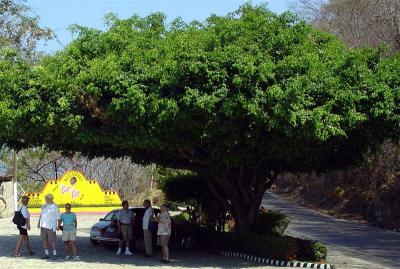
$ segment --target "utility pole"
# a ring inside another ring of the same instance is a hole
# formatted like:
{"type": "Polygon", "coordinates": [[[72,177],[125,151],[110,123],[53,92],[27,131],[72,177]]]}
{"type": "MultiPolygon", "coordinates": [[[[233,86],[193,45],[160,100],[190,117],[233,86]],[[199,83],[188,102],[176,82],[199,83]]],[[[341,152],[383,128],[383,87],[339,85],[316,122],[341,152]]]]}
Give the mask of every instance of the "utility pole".
{"type": "Polygon", "coordinates": [[[13,150],[13,195],[14,211],[17,211],[18,209],[18,192],[17,169],[17,155],[15,150],[13,150]]]}
{"type": "Polygon", "coordinates": [[[152,164],[151,167],[152,167],[151,170],[151,175],[150,190],[150,200],[152,206],[153,204],[153,186],[154,176],[156,169],[156,164],[152,164]]]}
{"type": "Polygon", "coordinates": [[[58,180],[57,165],[57,161],[55,158],[54,163],[55,175],[55,179],[58,180]]]}

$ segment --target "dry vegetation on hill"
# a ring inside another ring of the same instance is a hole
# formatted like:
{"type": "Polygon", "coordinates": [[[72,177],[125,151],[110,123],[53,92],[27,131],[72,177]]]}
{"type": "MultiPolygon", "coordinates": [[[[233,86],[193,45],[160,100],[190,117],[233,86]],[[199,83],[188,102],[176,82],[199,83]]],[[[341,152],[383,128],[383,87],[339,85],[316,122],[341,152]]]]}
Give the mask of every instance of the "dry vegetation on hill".
{"type": "Polygon", "coordinates": [[[398,209],[400,208],[400,151],[398,147],[390,143],[386,143],[380,153],[370,157],[364,165],[356,168],[323,174],[313,174],[287,175],[277,182],[275,191],[287,197],[304,205],[338,217],[364,221],[377,226],[392,229],[400,229],[400,213],[398,209]]]}

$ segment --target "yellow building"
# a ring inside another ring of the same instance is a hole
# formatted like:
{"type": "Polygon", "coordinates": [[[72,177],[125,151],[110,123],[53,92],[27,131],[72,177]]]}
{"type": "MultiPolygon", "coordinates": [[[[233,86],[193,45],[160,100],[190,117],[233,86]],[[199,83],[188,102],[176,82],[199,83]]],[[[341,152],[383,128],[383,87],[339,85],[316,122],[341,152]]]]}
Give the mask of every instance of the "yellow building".
{"type": "MultiPolygon", "coordinates": [[[[64,205],[69,202],[74,207],[84,207],[88,208],[107,207],[121,206],[121,200],[117,192],[110,190],[103,191],[97,180],[86,179],[82,172],[76,171],[68,171],[58,180],[53,180],[47,181],[41,191],[36,193],[27,193],[26,195],[30,198],[29,205],[31,207],[39,207],[45,204],[45,195],[51,193],[54,197],[54,202],[59,205],[64,205]]],[[[97,210],[88,210],[92,212],[97,210]]]]}

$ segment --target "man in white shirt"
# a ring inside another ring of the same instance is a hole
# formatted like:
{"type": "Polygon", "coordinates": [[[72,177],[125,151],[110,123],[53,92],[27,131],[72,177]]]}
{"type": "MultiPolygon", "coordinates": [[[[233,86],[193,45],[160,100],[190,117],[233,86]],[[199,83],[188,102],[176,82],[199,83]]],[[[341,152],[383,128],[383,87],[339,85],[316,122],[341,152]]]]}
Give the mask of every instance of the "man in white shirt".
{"type": "Polygon", "coordinates": [[[149,229],[149,223],[153,221],[154,221],[154,212],[151,206],[151,202],[148,200],[144,200],[143,205],[146,209],[146,210],[143,217],[143,223],[142,225],[144,237],[145,252],[146,252],[145,256],[147,257],[151,257],[153,256],[152,243],[152,233],[149,229]]]}
{"type": "Polygon", "coordinates": [[[38,227],[40,230],[40,234],[45,252],[43,257],[41,258],[46,259],[50,257],[48,245],[50,241],[53,252],[53,260],[57,259],[56,246],[56,231],[59,231],[58,225],[58,221],[61,215],[59,207],[53,202],[53,194],[47,194],[45,198],[46,204],[42,207],[39,220],[38,227]]]}
{"type": "Polygon", "coordinates": [[[17,227],[19,231],[19,236],[17,240],[16,246],[14,254],[15,257],[20,256],[20,248],[22,244],[24,244],[27,250],[29,255],[33,255],[34,254],[30,246],[29,241],[28,230],[32,229],[31,228],[30,223],[30,214],[27,208],[28,202],[29,202],[29,198],[27,196],[23,196],[21,200],[21,204],[19,208],[18,209],[21,213],[23,217],[24,217],[26,221],[25,225],[21,226],[17,226],[17,227]]]}

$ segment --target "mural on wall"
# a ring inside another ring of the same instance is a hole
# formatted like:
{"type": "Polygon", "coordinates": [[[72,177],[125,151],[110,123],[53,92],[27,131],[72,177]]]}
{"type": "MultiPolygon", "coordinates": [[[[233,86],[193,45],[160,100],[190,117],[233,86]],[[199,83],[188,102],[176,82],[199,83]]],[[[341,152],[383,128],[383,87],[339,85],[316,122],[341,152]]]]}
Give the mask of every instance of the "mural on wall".
{"type": "Polygon", "coordinates": [[[75,206],[112,206],[121,204],[121,200],[117,192],[112,190],[107,190],[103,191],[97,180],[86,179],[82,172],[76,171],[68,171],[58,180],[53,180],[47,181],[40,192],[30,193],[25,194],[30,198],[29,203],[30,207],[41,207],[45,202],[45,194],[51,193],[54,197],[54,202],[59,205],[63,205],[69,203],[75,206]]]}

